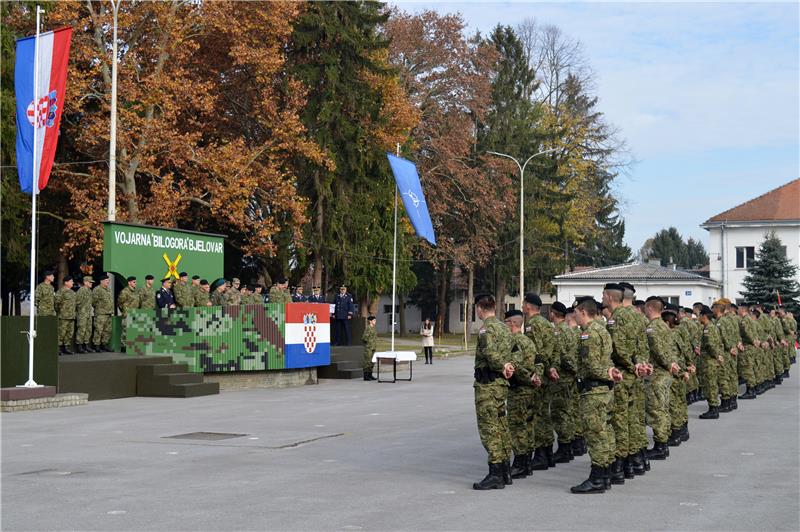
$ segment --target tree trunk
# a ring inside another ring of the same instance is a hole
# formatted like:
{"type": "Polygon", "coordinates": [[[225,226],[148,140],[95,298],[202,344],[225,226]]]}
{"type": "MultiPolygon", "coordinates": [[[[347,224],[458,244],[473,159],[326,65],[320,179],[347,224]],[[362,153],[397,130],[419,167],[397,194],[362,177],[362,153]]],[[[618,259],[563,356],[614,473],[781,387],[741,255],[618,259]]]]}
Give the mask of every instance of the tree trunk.
{"type": "MultiPolygon", "coordinates": [[[[319,168],[314,173],[314,185],[317,195],[317,200],[315,206],[315,215],[314,226],[315,230],[314,247],[314,272],[313,276],[314,284],[321,286],[323,273],[322,246],[324,239],[324,209],[322,196],[320,190],[320,186],[319,168]]],[[[327,290],[327,286],[322,286],[323,292],[327,290]]]]}
{"type": "Polygon", "coordinates": [[[406,326],[405,303],[405,298],[402,293],[398,295],[398,303],[399,323],[398,336],[404,337],[407,329],[406,326]]]}
{"type": "Polygon", "coordinates": [[[468,271],[468,285],[467,298],[465,302],[465,315],[466,331],[465,335],[467,344],[469,342],[471,334],[471,327],[472,323],[471,319],[474,294],[474,268],[470,267],[468,271]]]}
{"type": "Polygon", "coordinates": [[[436,330],[440,340],[445,328],[447,306],[446,302],[447,272],[447,268],[446,263],[442,262],[437,273],[437,307],[436,330]]]}
{"type": "Polygon", "coordinates": [[[497,314],[502,315],[505,311],[505,297],[507,292],[506,287],[506,281],[502,277],[498,270],[496,272],[496,276],[495,295],[497,307],[497,314]]]}
{"type": "Polygon", "coordinates": [[[68,273],[68,265],[65,254],[59,251],[58,258],[56,277],[56,290],[60,289],[63,285],[63,279],[68,273]]]}

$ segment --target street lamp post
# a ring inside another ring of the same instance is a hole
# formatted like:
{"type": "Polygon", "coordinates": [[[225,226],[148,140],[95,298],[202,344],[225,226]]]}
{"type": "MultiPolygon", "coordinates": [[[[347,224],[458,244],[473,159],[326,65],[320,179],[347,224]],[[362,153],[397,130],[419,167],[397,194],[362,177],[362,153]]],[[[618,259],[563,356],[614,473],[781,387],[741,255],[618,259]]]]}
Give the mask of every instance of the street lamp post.
{"type": "Polygon", "coordinates": [[[520,235],[519,258],[519,287],[520,309],[522,309],[524,298],[524,172],[527,165],[534,157],[555,151],[557,148],[552,148],[531,155],[522,165],[518,160],[512,156],[507,154],[491,151],[486,153],[493,155],[507,158],[513,160],[518,166],[520,173],[520,235]]]}

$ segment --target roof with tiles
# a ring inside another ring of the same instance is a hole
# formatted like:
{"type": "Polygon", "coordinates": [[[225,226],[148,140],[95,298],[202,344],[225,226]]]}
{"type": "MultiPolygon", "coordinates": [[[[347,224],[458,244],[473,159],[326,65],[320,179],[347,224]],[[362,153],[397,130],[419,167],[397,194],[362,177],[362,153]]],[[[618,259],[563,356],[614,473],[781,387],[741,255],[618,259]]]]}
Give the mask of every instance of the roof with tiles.
{"type": "Polygon", "coordinates": [[[707,220],[704,224],[712,224],[718,222],[757,221],[800,221],[800,179],[796,179],[784,185],[721,213],[707,220]]]}
{"type": "Polygon", "coordinates": [[[659,264],[643,263],[632,263],[563,274],[555,277],[555,282],[572,280],[581,281],[681,281],[709,282],[716,283],[704,276],[669,267],[664,267],[659,264]]]}

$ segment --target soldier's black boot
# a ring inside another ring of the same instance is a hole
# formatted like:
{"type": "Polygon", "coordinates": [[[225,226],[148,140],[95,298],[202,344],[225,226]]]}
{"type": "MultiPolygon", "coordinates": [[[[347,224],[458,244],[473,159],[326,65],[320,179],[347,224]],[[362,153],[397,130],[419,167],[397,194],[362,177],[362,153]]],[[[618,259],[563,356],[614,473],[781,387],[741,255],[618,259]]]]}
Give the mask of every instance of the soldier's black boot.
{"type": "Polygon", "coordinates": [[[612,486],[611,479],[611,467],[610,465],[603,468],[603,477],[604,487],[606,491],[610,490],[612,486]]]}
{"type": "Polygon", "coordinates": [[[509,461],[504,461],[502,464],[502,470],[503,480],[505,485],[512,485],[513,483],[511,472],[511,467],[509,461]]]}
{"type": "Polygon", "coordinates": [[[745,393],[738,397],[744,400],[752,399],[756,399],[757,395],[754,388],[748,386],[745,393]]]}
{"type": "Polygon", "coordinates": [[[638,452],[628,455],[632,466],[634,475],[639,476],[644,475],[646,472],[643,459],[640,451],[636,451],[638,452]]]}
{"type": "Polygon", "coordinates": [[[546,446],[545,447],[545,452],[547,460],[548,466],[553,468],[556,467],[556,462],[554,456],[553,449],[553,445],[551,444],[546,446]]]}
{"type": "Polygon", "coordinates": [[[482,481],[473,484],[473,489],[478,490],[504,489],[505,485],[503,474],[503,468],[502,463],[498,463],[494,464],[489,464],[489,473],[482,481]]]}
{"type": "Polygon", "coordinates": [[[719,413],[725,413],[730,412],[729,398],[726,397],[721,399],[721,403],[718,409],[719,413]]]}
{"type": "Polygon", "coordinates": [[[511,479],[518,479],[527,477],[529,475],[527,462],[528,456],[527,454],[523,454],[519,455],[515,455],[511,469],[511,479]]]}
{"type": "Polygon", "coordinates": [[[571,487],[570,491],[575,494],[601,493],[605,492],[605,485],[603,477],[603,469],[599,466],[592,464],[589,478],[577,486],[571,487]]]}
{"type": "Polygon", "coordinates": [[[572,447],[571,442],[565,442],[559,440],[557,450],[553,456],[556,463],[567,463],[573,459],[572,447]]]}
{"type": "Polygon", "coordinates": [[[735,395],[730,398],[731,404],[731,409],[733,410],[737,410],[738,408],[738,401],[737,403],[738,398],[737,395],[735,395]]]}
{"type": "Polygon", "coordinates": [[[669,446],[679,446],[682,441],[681,436],[681,428],[673,429],[668,439],[667,444],[669,446]]]}
{"type": "Polygon", "coordinates": [[[545,447],[538,447],[535,451],[531,465],[531,470],[548,470],[548,462],[545,447]]]}
{"type": "Polygon", "coordinates": [[[719,419],[719,406],[712,406],[709,402],[709,410],[706,412],[699,415],[699,419],[719,419]]]}
{"type": "Polygon", "coordinates": [[[625,483],[625,477],[623,469],[623,460],[619,458],[616,458],[609,468],[610,474],[610,484],[616,484],[621,485],[625,483]]]}
{"type": "Polygon", "coordinates": [[[61,345],[59,345],[59,354],[61,355],[66,354],[65,351],[65,346],[61,345]]]}
{"type": "Polygon", "coordinates": [[[653,448],[646,451],[646,455],[649,460],[664,460],[669,456],[669,452],[667,444],[659,442],[654,442],[653,448]]]}
{"type": "Polygon", "coordinates": [[[774,379],[774,384],[777,385],[781,385],[782,383],[782,379],[781,375],[776,375],[774,379]]]}
{"type": "Polygon", "coordinates": [[[370,372],[369,372],[365,370],[363,372],[363,379],[364,381],[368,381],[372,380],[369,378],[371,377],[370,372]]]}
{"type": "Polygon", "coordinates": [[[576,457],[581,456],[581,438],[577,437],[571,441],[571,448],[573,456],[576,457]]]}
{"type": "Polygon", "coordinates": [[[525,456],[525,462],[526,472],[527,476],[531,476],[533,473],[532,465],[533,457],[533,452],[528,452],[525,456]]]}
{"type": "Polygon", "coordinates": [[[64,345],[64,354],[70,355],[75,353],[71,350],[69,345],[64,345]]]}
{"type": "Polygon", "coordinates": [[[629,480],[634,478],[635,476],[633,464],[633,459],[631,455],[629,455],[623,459],[623,474],[624,478],[629,480]]]}
{"type": "Polygon", "coordinates": [[[649,459],[647,455],[647,451],[646,447],[639,451],[644,465],[645,471],[650,471],[651,468],[649,459]]]}
{"type": "Polygon", "coordinates": [[[789,377],[789,369],[786,369],[782,375],[783,380],[784,379],[788,379],[789,377]]]}
{"type": "Polygon", "coordinates": [[[680,431],[680,436],[682,441],[685,442],[689,440],[690,436],[688,429],[688,420],[683,426],[680,431]]]}
{"type": "Polygon", "coordinates": [[[81,352],[85,354],[93,352],[91,349],[90,345],[87,343],[83,343],[85,344],[81,344],[82,351],[81,352]]]}

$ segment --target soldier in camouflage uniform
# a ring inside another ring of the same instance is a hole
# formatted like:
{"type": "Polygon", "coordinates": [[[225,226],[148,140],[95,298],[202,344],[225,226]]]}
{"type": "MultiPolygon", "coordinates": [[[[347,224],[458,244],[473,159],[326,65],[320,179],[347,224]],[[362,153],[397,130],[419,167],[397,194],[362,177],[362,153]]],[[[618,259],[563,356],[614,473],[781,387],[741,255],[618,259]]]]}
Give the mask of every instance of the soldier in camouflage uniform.
{"type": "Polygon", "coordinates": [[[188,284],[188,272],[180,272],[178,281],[174,283],[172,290],[174,297],[176,306],[179,308],[187,308],[193,306],[194,299],[189,285],[188,284]]]}
{"type": "Polygon", "coordinates": [[[648,321],[643,312],[643,301],[641,306],[635,306],[635,287],[626,281],[618,284],[624,289],[623,296],[623,307],[627,309],[632,320],[637,324],[631,327],[631,333],[634,337],[635,353],[634,367],[636,378],[629,383],[630,388],[629,395],[629,446],[631,453],[628,458],[628,471],[632,467],[634,475],[644,475],[649,468],[649,461],[646,456],[648,441],[646,429],[646,390],[650,385],[650,381],[644,379],[652,374],[653,368],[649,361],[649,347],[646,332],[648,321]]]}
{"type": "Polygon", "coordinates": [[[576,422],[578,418],[577,399],[578,395],[575,377],[577,372],[577,365],[578,335],[569,327],[566,321],[567,309],[563,303],[556,301],[550,307],[550,318],[554,326],[554,345],[555,359],[559,360],[558,372],[559,380],[553,384],[551,410],[551,414],[555,431],[558,439],[558,448],[553,457],[556,463],[567,463],[574,458],[573,445],[577,437],[576,422]]]}
{"type": "Polygon", "coordinates": [[[698,385],[696,357],[694,350],[699,346],[700,333],[699,326],[693,318],[692,310],[684,307],[679,310],[678,318],[679,318],[678,328],[684,340],[688,342],[691,348],[691,364],[695,369],[690,375],[689,380],[686,385],[687,393],[686,399],[687,405],[694,403],[697,399],[699,383],[698,385]]]}
{"type": "Polygon", "coordinates": [[[34,294],[35,314],[38,316],[56,316],[55,303],[55,291],[53,286],[54,278],[54,273],[48,270],[44,272],[44,279],[36,288],[34,294]]]}
{"type": "Polygon", "coordinates": [[[153,288],[154,280],[154,275],[149,274],[145,276],[145,284],[139,288],[138,292],[139,298],[139,308],[148,310],[152,310],[156,308],[155,291],[153,288]]]}
{"type": "Polygon", "coordinates": [[[225,305],[225,292],[227,289],[226,284],[223,282],[217,286],[213,292],[210,296],[210,299],[213,306],[220,306],[225,305]]]}
{"type": "Polygon", "coordinates": [[[613,402],[613,384],[622,380],[622,374],[612,365],[611,354],[613,349],[611,337],[598,318],[598,303],[590,297],[581,297],[575,309],[576,320],[581,327],[577,377],[580,394],[580,415],[591,461],[591,470],[589,478],[582,483],[571,488],[571,493],[601,493],[611,488],[610,477],[610,465],[614,461],[615,449],[614,432],[609,423],[613,402]]]}
{"type": "Polygon", "coordinates": [[[83,276],[82,285],[77,292],[76,297],[76,351],[79,353],[88,353],[93,351],[90,347],[92,330],[92,292],[93,278],[90,276],[83,276]]]}
{"type": "Polygon", "coordinates": [[[644,312],[649,321],[646,331],[650,353],[650,359],[654,367],[650,380],[650,386],[646,388],[647,395],[646,402],[646,410],[648,422],[653,429],[654,447],[647,451],[647,459],[663,460],[669,456],[669,449],[667,444],[671,431],[669,407],[670,397],[670,387],[673,380],[672,376],[678,374],[680,367],[676,362],[677,355],[670,329],[660,316],[664,308],[663,300],[656,296],[651,296],[646,301],[644,312]]]}
{"type": "Polygon", "coordinates": [[[108,274],[104,273],[99,276],[99,285],[94,288],[92,294],[92,303],[94,311],[94,329],[93,344],[95,352],[101,352],[110,351],[109,343],[111,338],[112,330],[112,318],[114,310],[114,301],[112,289],[110,287],[110,280],[108,274]]]}
{"type": "Polygon", "coordinates": [[[783,306],[779,306],[777,311],[784,333],[784,337],[786,341],[785,349],[786,353],[784,357],[784,366],[785,370],[782,376],[784,378],[789,378],[789,369],[796,356],[796,350],[795,345],[796,339],[797,325],[792,316],[791,313],[786,312],[783,306]]]}
{"type": "Polygon", "coordinates": [[[769,316],[769,308],[760,304],[757,306],[758,314],[758,322],[761,332],[761,339],[763,355],[762,359],[763,377],[762,392],[772,388],[775,386],[774,376],[776,372],[774,353],[774,340],[772,326],[769,316]]]}
{"type": "Polygon", "coordinates": [[[719,419],[719,381],[724,361],[724,348],[719,330],[716,324],[712,321],[713,313],[707,306],[703,306],[700,312],[699,322],[703,326],[701,347],[697,352],[701,353],[704,374],[703,383],[705,396],[708,402],[709,410],[700,415],[700,419],[719,419]]]}
{"type": "Polygon", "coordinates": [[[552,396],[551,384],[557,382],[559,377],[557,369],[558,361],[554,361],[554,327],[547,319],[540,314],[541,300],[538,295],[530,293],[525,295],[523,309],[526,318],[525,333],[533,342],[536,352],[536,364],[542,364],[545,369],[542,386],[536,389],[534,393],[534,430],[536,442],[536,449],[531,466],[532,470],[545,470],[551,467],[555,467],[555,460],[553,454],[554,433],[551,416],[550,407],[552,396]]]}
{"type": "Polygon", "coordinates": [[[524,320],[522,312],[518,310],[507,311],[504,317],[504,322],[512,334],[512,363],[515,369],[513,377],[509,381],[508,399],[507,404],[509,430],[514,457],[514,461],[511,467],[511,479],[528,477],[532,472],[530,468],[533,451],[535,447],[532,404],[534,387],[541,386],[541,366],[535,367],[535,349],[532,342],[522,332],[524,320]]]}
{"type": "Polygon", "coordinates": [[[73,280],[71,276],[65,276],[62,282],[62,287],[56,295],[55,302],[58,318],[58,337],[60,354],[73,354],[71,348],[74,337],[76,314],[76,292],[72,290],[73,284],[73,280]]]}
{"type": "Polygon", "coordinates": [[[285,278],[281,278],[276,281],[276,284],[271,287],[269,291],[269,302],[282,305],[293,302],[288,290],[288,282],[285,278]]]}
{"type": "Polygon", "coordinates": [[[774,355],[775,359],[775,380],[776,384],[782,384],[783,374],[788,368],[788,361],[786,355],[786,348],[788,345],[784,331],[783,326],[775,308],[772,308],[770,312],[770,319],[772,324],[773,336],[775,339],[774,355]]]}
{"type": "Polygon", "coordinates": [[[475,299],[476,315],[483,323],[478,335],[475,355],[474,372],[475,380],[473,384],[478,431],[482,443],[488,454],[489,473],[482,481],[472,484],[475,490],[501,489],[512,483],[509,460],[512,449],[506,414],[506,403],[508,395],[508,381],[514,374],[511,351],[513,342],[512,334],[495,316],[496,303],[492,295],[478,295],[475,299]]]}
{"type": "Polygon", "coordinates": [[[240,305],[241,303],[242,295],[239,289],[240,285],[240,280],[234,277],[231,282],[231,286],[226,290],[224,298],[224,305],[240,305]]]}
{"type": "Polygon", "coordinates": [[[189,294],[191,303],[190,306],[195,306],[196,297],[198,292],[200,289],[200,283],[199,285],[200,277],[197,275],[193,275],[191,279],[191,283],[189,286],[190,290],[189,294]]]}
{"type": "Polygon", "coordinates": [[[127,330],[126,319],[129,311],[133,309],[138,309],[140,305],[140,295],[136,290],[137,279],[134,275],[127,278],[128,285],[118,294],[117,305],[121,312],[121,322],[122,326],[121,335],[121,351],[125,352],[127,345],[127,330]]]}
{"type": "Polygon", "coordinates": [[[195,292],[194,305],[196,307],[205,307],[213,305],[210,300],[210,285],[206,279],[200,279],[198,290],[195,292]]]}
{"type": "Polygon", "coordinates": [[[587,450],[585,438],[583,436],[583,429],[579,414],[580,395],[577,386],[577,362],[578,350],[580,341],[581,329],[575,318],[574,307],[570,306],[567,310],[565,322],[569,330],[571,343],[574,347],[573,356],[576,368],[574,377],[575,385],[571,408],[575,415],[572,419],[572,427],[575,435],[572,441],[571,451],[574,457],[582,456],[586,454],[587,450]]]}
{"type": "Polygon", "coordinates": [[[367,325],[362,336],[362,342],[364,346],[363,361],[363,375],[364,381],[369,381],[376,380],[374,376],[372,375],[374,366],[372,358],[376,350],[377,341],[376,322],[375,316],[368,316],[367,321],[367,325]]]}
{"type": "Polygon", "coordinates": [[[756,368],[758,353],[760,342],[758,334],[758,326],[753,317],[750,313],[747,305],[745,304],[738,308],[740,335],[743,344],[743,348],[739,353],[737,357],[738,374],[744,379],[746,387],[746,392],[738,398],[745,399],[754,399],[757,397],[756,390],[758,383],[756,376],[756,368]]]}
{"type": "Polygon", "coordinates": [[[688,406],[686,400],[686,385],[694,368],[693,362],[694,356],[693,347],[686,333],[679,328],[678,306],[673,304],[667,304],[662,314],[662,318],[669,327],[676,352],[676,362],[680,367],[679,373],[673,377],[670,387],[670,413],[671,433],[667,442],[668,446],[678,446],[689,439],[688,424],[688,406]]]}
{"type": "Polygon", "coordinates": [[[738,353],[738,346],[740,342],[738,322],[728,312],[731,302],[726,298],[722,298],[714,302],[712,308],[723,343],[725,360],[721,368],[720,381],[721,403],[720,412],[729,412],[736,408],[735,400],[738,392],[738,373],[736,372],[735,359],[738,353]]]}

